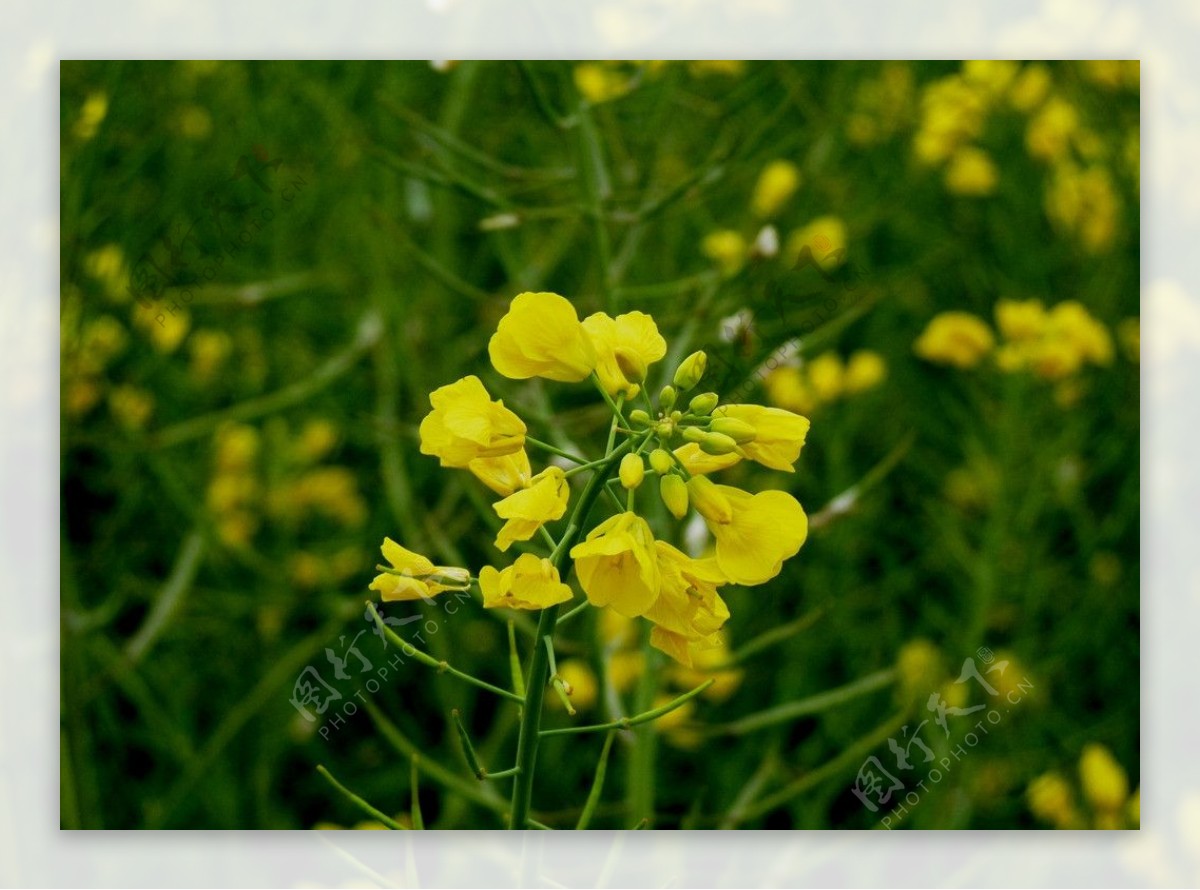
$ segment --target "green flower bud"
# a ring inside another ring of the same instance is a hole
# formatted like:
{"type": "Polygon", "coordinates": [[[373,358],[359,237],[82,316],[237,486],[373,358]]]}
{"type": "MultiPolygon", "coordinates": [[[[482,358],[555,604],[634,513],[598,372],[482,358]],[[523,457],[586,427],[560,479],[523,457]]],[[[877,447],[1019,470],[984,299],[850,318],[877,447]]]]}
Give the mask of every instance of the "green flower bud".
{"type": "Polygon", "coordinates": [[[698,350],[686,358],[681,364],[674,375],[673,382],[678,389],[685,392],[696,386],[705,373],[707,361],[706,353],[698,350]]]}
{"type": "Polygon", "coordinates": [[[668,411],[674,406],[676,399],[676,391],[674,387],[667,385],[662,388],[659,397],[659,404],[663,411],[668,411]]]}
{"type": "Polygon", "coordinates": [[[662,475],[660,482],[660,495],[663,502],[675,518],[682,519],[687,515],[689,501],[688,488],[681,477],[675,474],[662,475]]]}
{"type": "Polygon", "coordinates": [[[719,397],[716,393],[708,392],[697,395],[692,398],[689,404],[689,409],[690,413],[700,416],[707,416],[716,408],[719,402],[719,397]]]}
{"type": "Polygon", "coordinates": [[[642,483],[644,476],[644,465],[640,455],[632,454],[626,454],[620,462],[618,474],[622,485],[627,489],[635,489],[642,483]]]}
{"type": "Polygon", "coordinates": [[[726,417],[718,417],[711,422],[710,429],[715,433],[723,434],[730,437],[739,444],[751,443],[756,437],[756,429],[748,423],[739,419],[726,417]]]}
{"type": "Polygon", "coordinates": [[[669,452],[661,448],[656,448],[649,454],[649,461],[652,468],[655,472],[661,475],[665,475],[669,473],[674,465],[674,460],[669,452]]]}
{"type": "Polygon", "coordinates": [[[649,426],[651,421],[649,414],[645,410],[639,409],[635,409],[629,413],[628,418],[632,425],[642,427],[649,426]]]}
{"type": "Polygon", "coordinates": [[[699,442],[701,450],[710,455],[720,455],[733,453],[737,451],[738,443],[731,437],[723,433],[707,432],[699,442]]]}
{"type": "Polygon", "coordinates": [[[706,431],[698,427],[684,427],[682,430],[682,435],[685,441],[698,443],[702,442],[707,434],[706,431]]]}

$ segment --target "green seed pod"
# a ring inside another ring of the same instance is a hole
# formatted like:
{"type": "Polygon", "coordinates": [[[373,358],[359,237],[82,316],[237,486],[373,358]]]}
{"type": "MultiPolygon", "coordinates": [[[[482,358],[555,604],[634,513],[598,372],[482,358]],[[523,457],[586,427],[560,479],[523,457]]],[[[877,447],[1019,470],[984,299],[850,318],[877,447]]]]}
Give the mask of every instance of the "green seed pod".
{"type": "Polygon", "coordinates": [[[687,515],[689,501],[688,488],[681,477],[675,474],[662,475],[660,482],[660,495],[665,505],[675,518],[682,519],[687,515]]]}
{"type": "Polygon", "coordinates": [[[626,454],[620,462],[618,474],[622,485],[627,489],[635,489],[642,483],[644,476],[644,465],[640,455],[632,454],[626,454]]]}
{"type": "Polygon", "coordinates": [[[698,350],[686,358],[677,369],[673,379],[674,384],[682,393],[696,386],[705,373],[707,361],[706,353],[698,350]]]}
{"type": "Polygon", "coordinates": [[[676,399],[676,389],[668,384],[661,389],[659,397],[659,405],[663,411],[668,411],[674,406],[676,399]]]}
{"type": "Polygon", "coordinates": [[[716,408],[719,402],[719,397],[716,393],[708,392],[697,395],[692,398],[689,404],[689,409],[690,413],[700,416],[707,416],[716,408]]]}
{"type": "Polygon", "coordinates": [[[657,473],[661,475],[665,475],[669,473],[674,465],[674,461],[669,452],[661,448],[656,448],[649,454],[649,461],[652,469],[657,473]]]}
{"type": "Polygon", "coordinates": [[[649,415],[645,410],[639,409],[635,409],[629,413],[628,418],[632,425],[640,427],[645,427],[650,425],[651,419],[649,415]]]}
{"type": "Polygon", "coordinates": [[[718,417],[711,422],[710,429],[715,433],[727,435],[740,445],[754,441],[756,434],[755,428],[748,423],[739,419],[726,417],[718,417]]]}

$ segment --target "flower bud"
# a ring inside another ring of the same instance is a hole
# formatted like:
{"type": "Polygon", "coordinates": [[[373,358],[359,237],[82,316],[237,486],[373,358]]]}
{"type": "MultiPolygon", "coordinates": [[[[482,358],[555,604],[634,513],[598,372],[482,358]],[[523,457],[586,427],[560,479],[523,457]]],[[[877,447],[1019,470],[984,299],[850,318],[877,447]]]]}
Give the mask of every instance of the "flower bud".
{"type": "Polygon", "coordinates": [[[674,406],[676,399],[676,391],[674,387],[667,385],[662,388],[659,397],[659,405],[663,411],[668,411],[674,406]]]}
{"type": "Polygon", "coordinates": [[[622,485],[627,489],[635,489],[642,483],[644,475],[644,465],[640,455],[632,454],[626,454],[620,462],[618,474],[622,485]]]}
{"type": "Polygon", "coordinates": [[[699,427],[684,427],[681,432],[685,441],[698,443],[702,442],[707,432],[699,427]]]}
{"type": "Polygon", "coordinates": [[[715,433],[723,434],[733,439],[736,443],[741,444],[752,442],[756,437],[756,429],[748,423],[737,418],[723,417],[718,417],[711,422],[710,429],[715,433]]]}
{"type": "Polygon", "coordinates": [[[699,441],[699,445],[702,451],[711,455],[721,455],[735,453],[739,444],[731,437],[725,434],[716,432],[705,432],[699,441]]]}
{"type": "Polygon", "coordinates": [[[647,372],[647,366],[645,361],[639,354],[627,349],[619,347],[615,350],[614,356],[618,366],[626,380],[632,384],[641,384],[645,379],[647,372]]]}
{"type": "Polygon", "coordinates": [[[674,424],[668,421],[661,421],[655,425],[654,429],[657,436],[661,439],[665,440],[670,438],[673,434],[675,430],[674,424]]]}
{"type": "Polygon", "coordinates": [[[707,521],[724,525],[732,520],[732,508],[728,500],[718,489],[715,483],[706,477],[701,475],[691,476],[685,485],[691,502],[697,510],[707,521]]]}
{"type": "Polygon", "coordinates": [[[661,475],[668,474],[674,465],[674,461],[670,453],[661,448],[656,448],[649,454],[649,461],[652,468],[655,472],[661,475]]]}
{"type": "Polygon", "coordinates": [[[708,392],[697,395],[692,398],[689,404],[689,409],[690,413],[700,416],[707,416],[716,408],[719,402],[719,397],[716,393],[708,392]]]}
{"type": "Polygon", "coordinates": [[[681,519],[687,515],[689,501],[688,488],[681,477],[675,474],[667,474],[660,477],[660,495],[665,505],[675,518],[681,519]]]}
{"type": "Polygon", "coordinates": [[[642,427],[649,426],[651,421],[649,413],[642,409],[635,409],[629,413],[628,418],[632,425],[642,427]]]}
{"type": "Polygon", "coordinates": [[[673,383],[682,393],[696,386],[705,373],[707,362],[707,357],[705,351],[696,351],[687,357],[681,364],[674,375],[673,383]]]}

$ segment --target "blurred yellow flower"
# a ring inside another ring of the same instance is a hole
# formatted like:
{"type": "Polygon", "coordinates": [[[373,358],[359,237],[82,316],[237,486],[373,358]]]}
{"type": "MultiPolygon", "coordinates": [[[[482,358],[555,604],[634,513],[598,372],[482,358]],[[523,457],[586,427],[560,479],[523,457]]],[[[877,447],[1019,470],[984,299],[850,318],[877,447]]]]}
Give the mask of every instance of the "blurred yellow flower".
{"type": "Polygon", "coordinates": [[[1080,778],[1084,796],[1092,807],[1099,811],[1114,812],[1126,804],[1129,791],[1128,780],[1125,771],[1105,746],[1095,743],[1090,743],[1084,747],[1079,764],[1080,778]]]}
{"type": "Polygon", "coordinates": [[[1026,791],[1026,798],[1031,811],[1037,817],[1062,829],[1077,827],[1080,821],[1071,787],[1059,773],[1050,772],[1039,776],[1030,783],[1026,791]]]}
{"type": "Polygon", "coordinates": [[[213,331],[201,329],[195,331],[189,339],[188,346],[190,357],[190,373],[197,382],[203,385],[211,381],[231,354],[233,346],[231,338],[224,331],[213,331]]]}
{"type": "Polygon", "coordinates": [[[109,393],[108,402],[110,411],[119,424],[128,429],[137,430],[144,428],[154,409],[155,404],[153,395],[143,389],[130,385],[122,385],[115,388],[109,393]]]}
{"type": "MultiPolygon", "coordinates": [[[[598,697],[599,685],[594,672],[586,662],[579,658],[571,658],[558,663],[558,676],[568,686],[571,705],[580,711],[586,711],[594,706],[598,697]]],[[[561,700],[556,696],[550,696],[548,700],[550,707],[562,709],[561,700]]]]}
{"type": "Polygon", "coordinates": [[[377,575],[371,583],[368,589],[379,591],[383,601],[396,601],[427,600],[431,597],[448,590],[466,590],[470,584],[470,573],[464,568],[435,566],[428,558],[408,550],[386,536],[380,550],[394,570],[377,575]]]}
{"type": "Polygon", "coordinates": [[[846,367],[844,379],[844,390],[851,395],[869,390],[879,385],[887,378],[887,366],[883,357],[878,352],[863,349],[855,351],[850,357],[846,367]]]}
{"type": "Polygon", "coordinates": [[[744,265],[749,252],[749,246],[745,238],[734,230],[724,229],[709,233],[702,241],[701,248],[704,255],[715,262],[724,275],[731,276],[737,273],[744,265]]]}
{"type": "Polygon", "coordinates": [[[1117,324],[1117,334],[1118,340],[1128,360],[1134,363],[1140,363],[1140,318],[1132,317],[1123,320],[1117,324]]]}
{"type": "Polygon", "coordinates": [[[1027,114],[1035,110],[1048,95],[1052,84],[1049,68],[1044,63],[1036,62],[1024,65],[1012,84],[1008,98],[1010,103],[1016,110],[1027,114]]]}
{"type": "Polygon", "coordinates": [[[935,363],[951,365],[961,369],[974,368],[994,347],[994,337],[991,330],[983,320],[972,314],[960,311],[947,311],[934,317],[914,345],[915,352],[919,357],[935,363]]]}
{"type": "Polygon", "coordinates": [[[953,193],[965,196],[980,197],[994,193],[999,179],[997,168],[987,153],[973,146],[964,146],[956,151],[950,160],[945,172],[945,182],[947,189],[953,193]]]}
{"type": "Polygon", "coordinates": [[[534,477],[527,488],[516,492],[493,505],[494,510],[500,518],[507,520],[498,533],[495,545],[502,552],[506,551],[514,541],[528,541],[544,523],[559,519],[564,515],[569,501],[569,485],[561,468],[551,466],[534,477]]]}
{"type": "Polygon", "coordinates": [[[1046,215],[1059,230],[1076,236],[1088,252],[1099,253],[1111,246],[1116,233],[1117,219],[1120,208],[1115,188],[1107,171],[1096,165],[1082,170],[1068,162],[1057,166],[1050,180],[1045,197],[1046,215]]]}
{"type": "Polygon", "coordinates": [[[1061,97],[1052,96],[1030,120],[1026,130],[1026,146],[1030,156],[1045,161],[1055,161],[1063,158],[1068,151],[1071,143],[1079,128],[1079,117],[1075,107],[1061,97]]]}
{"type": "Polygon", "coordinates": [[[802,228],[792,232],[788,237],[785,249],[785,259],[790,264],[795,263],[807,248],[815,262],[825,271],[832,271],[844,262],[847,244],[847,231],[844,222],[836,216],[823,216],[815,219],[802,228]]]}
{"type": "Polygon", "coordinates": [[[659,596],[660,577],[652,532],[646,520],[632,512],[625,512],[611,517],[592,530],[583,542],[575,545],[570,552],[581,585],[590,602],[597,607],[610,606],[625,617],[636,617],[644,614],[659,596]]]}
{"type": "Polygon", "coordinates": [[[527,553],[519,556],[514,564],[500,571],[489,565],[482,568],[479,577],[479,584],[485,608],[512,608],[526,610],[538,610],[570,600],[573,595],[569,587],[560,580],[559,572],[550,560],[527,553]]]}
{"type": "Polygon", "coordinates": [[[619,69],[602,62],[585,62],[575,66],[573,70],[573,79],[577,90],[590,104],[599,104],[613,100],[627,93],[632,85],[631,79],[619,69]]]}
{"type": "Polygon", "coordinates": [[[823,403],[832,402],[842,395],[845,383],[845,368],[842,359],[836,352],[827,351],[814,358],[805,365],[803,369],[807,374],[808,383],[817,400],[823,403]]]}
{"type": "Polygon", "coordinates": [[[466,467],[477,458],[498,457],[518,452],[523,448],[526,430],[525,423],[499,400],[493,401],[478,378],[472,375],[435,390],[430,396],[432,410],[420,423],[420,453],[439,457],[442,467],[466,467]]]}
{"type": "Polygon", "coordinates": [[[785,160],[774,160],[765,166],[760,174],[755,186],[751,202],[751,208],[754,215],[761,219],[769,219],[775,216],[790,199],[801,184],[800,170],[792,162],[785,160]]]}
{"type": "Polygon", "coordinates": [[[1047,321],[1047,314],[1043,302],[1036,299],[1022,301],[1001,299],[995,304],[994,311],[997,327],[1004,338],[1010,341],[1028,341],[1037,339],[1043,334],[1047,321]]]}
{"type": "Polygon", "coordinates": [[[496,332],[489,341],[488,351],[493,365],[500,374],[513,379],[527,379],[534,376],[563,382],[577,382],[589,376],[596,367],[597,357],[591,340],[585,331],[572,304],[560,295],[544,292],[525,292],[514,297],[506,314],[500,321],[496,332]]]}
{"type": "Polygon", "coordinates": [[[74,135],[81,140],[91,140],[96,134],[100,125],[107,115],[109,104],[107,95],[102,92],[93,92],[85,99],[73,129],[74,135]]]}
{"type": "Polygon", "coordinates": [[[666,352],[666,341],[660,334],[652,317],[638,310],[612,318],[601,311],[589,316],[581,323],[594,349],[596,372],[604,389],[612,396],[622,394],[630,398],[637,394],[648,367],[663,358],[666,352]]]}
{"type": "Polygon", "coordinates": [[[793,366],[782,366],[770,372],[764,380],[764,386],[768,399],[773,405],[802,414],[810,414],[818,405],[818,400],[807,379],[800,369],[793,366]]]}

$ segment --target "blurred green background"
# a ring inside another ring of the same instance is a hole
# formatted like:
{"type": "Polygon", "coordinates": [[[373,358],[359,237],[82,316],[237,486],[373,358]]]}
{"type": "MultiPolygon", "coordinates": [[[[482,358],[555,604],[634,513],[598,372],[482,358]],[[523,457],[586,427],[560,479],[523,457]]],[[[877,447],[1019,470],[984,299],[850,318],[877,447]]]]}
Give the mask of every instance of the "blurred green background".
{"type": "MultiPolygon", "coordinates": [[[[588,312],[648,311],[677,353],[710,352],[709,388],[804,411],[813,424],[795,476],[738,466],[730,484],[790,489],[814,519],[810,541],[768,586],[730,591],[729,654],[716,689],[658,728],[652,789],[628,787],[629,745],[618,742],[595,827],[631,827],[651,809],[653,827],[876,828],[895,801],[873,813],[853,792],[859,767],[872,755],[910,790],[936,763],[898,770],[886,740],[913,726],[947,770],[893,828],[1119,827],[1136,824],[1139,743],[1139,92],[1137,63],[662,63],[64,62],[61,67],[62,497],[61,823],[64,828],[300,828],[358,824],[362,817],[315,772],[318,763],[387,813],[409,819],[412,752],[421,752],[420,805],[430,827],[500,827],[507,784],[478,784],[465,767],[449,710],[460,708],[490,767],[511,763],[516,710],[412,662],[391,670],[375,692],[354,658],[339,681],[332,662],[353,640],[374,670],[392,658],[361,615],[385,534],[445,565],[497,564],[491,495],[471,478],[418,453],[416,431],[432,389],[472,373],[529,421],[531,435],[594,443],[608,417],[588,389],[503,380],[488,366],[485,343],[516,292],[552,289],[588,312]],[[939,312],[970,311],[992,329],[998,300],[1080,302],[1109,338],[1110,355],[1064,371],[1010,370],[988,356],[965,369],[919,358],[913,344],[939,312]],[[937,727],[925,702],[934,691],[966,709],[991,701],[979,684],[954,684],[967,658],[983,669],[989,658],[1009,668],[987,676],[1001,697],[1027,683],[988,734],[963,741],[983,712],[937,727]],[[310,665],[341,698],[311,721],[292,702],[298,677],[310,665]],[[800,369],[774,370],[779,348],[799,337],[800,369]],[[806,244],[818,263],[794,262],[806,244]]],[[[399,619],[424,612],[429,651],[498,684],[508,679],[505,618],[467,603],[386,609],[399,619]]],[[[696,676],[621,650],[620,629],[588,613],[562,641],[583,691],[608,669],[619,697],[642,675],[664,696],[694,686],[696,676]]],[[[548,739],[535,794],[536,817],[553,827],[572,827],[591,784],[602,736],[548,739]]],[[[614,701],[601,693],[578,720],[607,720],[614,701]]]]}

